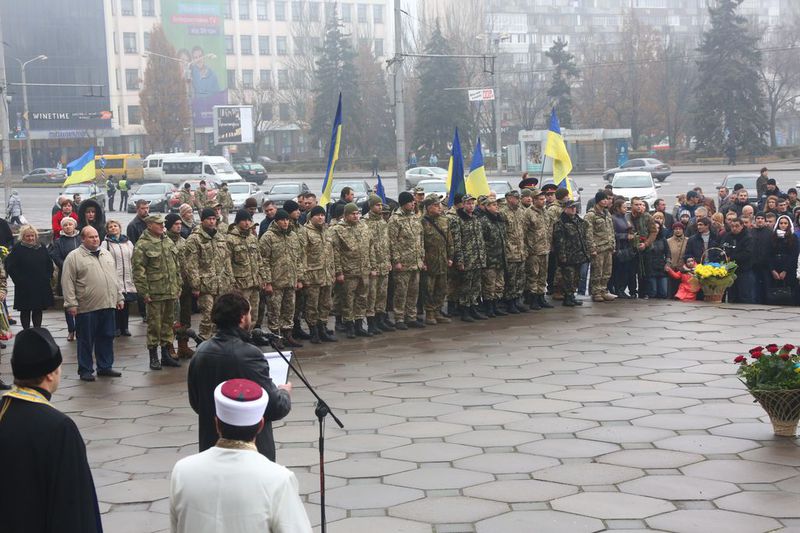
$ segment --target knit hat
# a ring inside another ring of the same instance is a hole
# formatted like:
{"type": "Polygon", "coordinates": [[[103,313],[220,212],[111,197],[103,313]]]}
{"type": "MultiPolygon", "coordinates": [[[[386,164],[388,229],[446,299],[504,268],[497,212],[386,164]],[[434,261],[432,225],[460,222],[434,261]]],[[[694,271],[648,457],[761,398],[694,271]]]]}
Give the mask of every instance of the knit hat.
{"type": "Polygon", "coordinates": [[[606,193],[603,191],[598,191],[595,195],[594,199],[596,204],[600,204],[599,203],[607,198],[606,193]]]}
{"type": "Polygon", "coordinates": [[[42,377],[56,370],[62,364],[62,357],[60,349],[47,329],[34,327],[22,331],[17,335],[14,345],[11,362],[13,376],[18,379],[29,379],[42,377]]]}
{"type": "Polygon", "coordinates": [[[369,196],[368,200],[368,204],[369,208],[382,204],[382,199],[378,196],[373,194],[369,196]]]}
{"type": "Polygon", "coordinates": [[[201,221],[211,217],[216,217],[217,215],[216,211],[212,208],[207,207],[202,209],[200,217],[201,221]]]}
{"type": "Polygon", "coordinates": [[[165,220],[165,227],[167,230],[171,229],[175,222],[180,221],[181,219],[179,215],[174,213],[170,213],[166,215],[165,220]]]}
{"type": "Polygon", "coordinates": [[[257,199],[253,197],[249,197],[245,200],[244,204],[244,208],[246,209],[253,208],[251,209],[256,209],[258,208],[257,199]]]}
{"type": "Polygon", "coordinates": [[[284,209],[278,209],[274,217],[275,222],[276,221],[289,219],[289,213],[284,209]]]}
{"type": "Polygon", "coordinates": [[[288,200],[284,202],[283,208],[287,213],[291,213],[295,211],[299,210],[299,204],[296,202],[292,200],[288,200]]]}
{"type": "Polygon", "coordinates": [[[514,189],[510,190],[505,193],[505,197],[509,197],[510,196],[519,198],[520,196],[520,192],[514,189]]]}
{"type": "Polygon", "coordinates": [[[234,218],[234,224],[237,224],[242,221],[246,220],[251,221],[253,220],[252,216],[249,211],[245,209],[241,209],[236,212],[235,220],[234,218]]]}
{"type": "Polygon", "coordinates": [[[359,210],[358,206],[354,203],[350,202],[352,203],[349,203],[344,206],[344,210],[343,212],[345,216],[348,215],[358,212],[359,210]]]}
{"type": "Polygon", "coordinates": [[[189,182],[185,182],[183,186],[184,189],[189,189],[191,188],[191,184],[189,182]]]}
{"type": "Polygon", "coordinates": [[[683,224],[679,222],[675,222],[672,226],[672,230],[677,229],[679,228],[683,230],[685,228],[683,224]]]}
{"type": "Polygon", "coordinates": [[[398,204],[401,205],[401,206],[414,201],[414,196],[410,193],[406,191],[399,193],[398,200],[398,204]]]}
{"type": "Polygon", "coordinates": [[[319,206],[314,206],[310,211],[310,212],[309,216],[312,217],[317,216],[321,214],[323,215],[325,214],[325,210],[323,207],[319,206]]]}

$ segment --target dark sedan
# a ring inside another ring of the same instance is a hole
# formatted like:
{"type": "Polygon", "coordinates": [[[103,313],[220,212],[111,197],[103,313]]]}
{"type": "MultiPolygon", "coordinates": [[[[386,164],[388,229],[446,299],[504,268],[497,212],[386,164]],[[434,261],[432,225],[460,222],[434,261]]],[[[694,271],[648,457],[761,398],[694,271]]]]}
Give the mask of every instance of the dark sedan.
{"type": "Polygon", "coordinates": [[[618,167],[607,170],[603,173],[603,178],[607,181],[613,179],[615,173],[625,171],[641,171],[650,172],[653,179],[662,182],[671,175],[672,171],[670,166],[656,159],[648,158],[638,158],[630,160],[618,167]]]}
{"type": "Polygon", "coordinates": [[[262,184],[268,177],[266,170],[260,163],[241,161],[233,164],[233,166],[236,171],[244,180],[258,184],[262,184]]]}
{"type": "Polygon", "coordinates": [[[264,199],[272,200],[278,208],[282,207],[287,200],[297,200],[297,198],[301,193],[309,191],[308,186],[304,183],[285,182],[283,183],[277,183],[272,186],[266,194],[264,199]]]}

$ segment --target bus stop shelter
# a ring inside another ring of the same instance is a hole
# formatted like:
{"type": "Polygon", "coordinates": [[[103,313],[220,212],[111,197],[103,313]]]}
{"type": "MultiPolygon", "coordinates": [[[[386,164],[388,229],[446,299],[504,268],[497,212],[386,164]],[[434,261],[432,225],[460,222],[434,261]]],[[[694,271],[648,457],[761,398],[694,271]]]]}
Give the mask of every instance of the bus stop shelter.
{"type": "MultiPolygon", "coordinates": [[[[603,170],[616,166],[621,158],[627,159],[628,144],[631,133],[630,129],[562,129],[562,135],[570,155],[574,170],[582,171],[603,170]]],[[[510,165],[516,161],[516,168],[523,172],[552,172],[552,160],[543,156],[549,130],[521,130],[518,134],[518,140],[519,146],[509,156],[510,165]]]]}

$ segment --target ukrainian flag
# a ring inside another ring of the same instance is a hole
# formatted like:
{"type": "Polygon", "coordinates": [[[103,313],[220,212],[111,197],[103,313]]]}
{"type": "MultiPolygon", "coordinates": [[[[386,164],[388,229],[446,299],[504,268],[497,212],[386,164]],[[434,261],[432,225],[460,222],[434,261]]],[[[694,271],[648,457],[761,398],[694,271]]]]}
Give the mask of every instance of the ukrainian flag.
{"type": "Polygon", "coordinates": [[[448,191],[448,206],[451,207],[455,204],[455,195],[459,193],[463,195],[466,191],[464,180],[463,158],[460,141],[457,128],[456,127],[452,144],[451,153],[448,168],[448,174],[446,180],[446,187],[448,191]]]}
{"type": "Polygon", "coordinates": [[[478,137],[471,162],[469,175],[466,180],[466,192],[476,198],[482,195],[488,196],[491,192],[488,185],[488,181],[486,176],[480,138],[478,137]]]}
{"type": "Polygon", "coordinates": [[[67,178],[64,183],[64,186],[91,181],[95,179],[95,154],[93,146],[79,158],[67,164],[67,178]]]}
{"type": "Polygon", "coordinates": [[[335,118],[333,123],[332,130],[327,167],[322,189],[322,193],[319,203],[324,208],[331,200],[331,194],[335,165],[338,160],[341,139],[342,123],[342,95],[339,93],[338,103],[335,118]]]}
{"type": "Polygon", "coordinates": [[[560,188],[567,188],[570,194],[570,198],[574,197],[567,178],[573,168],[570,156],[566,147],[561,131],[555,108],[551,110],[550,125],[544,154],[553,160],[553,179],[555,184],[560,188]]]}

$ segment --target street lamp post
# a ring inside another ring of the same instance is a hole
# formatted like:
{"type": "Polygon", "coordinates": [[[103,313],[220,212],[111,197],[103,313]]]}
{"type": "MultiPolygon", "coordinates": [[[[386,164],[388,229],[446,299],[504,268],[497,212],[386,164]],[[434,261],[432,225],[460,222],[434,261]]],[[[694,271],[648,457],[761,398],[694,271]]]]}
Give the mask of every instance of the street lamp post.
{"type": "Polygon", "coordinates": [[[17,58],[13,58],[20,64],[21,72],[21,78],[23,97],[23,115],[26,132],[26,162],[28,171],[32,170],[33,166],[32,159],[32,152],[28,100],[27,92],[26,69],[27,65],[36,61],[48,59],[46,55],[42,54],[24,62],[17,58]]]}

